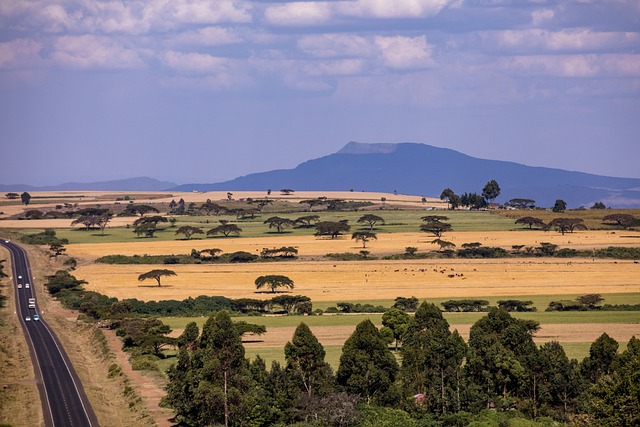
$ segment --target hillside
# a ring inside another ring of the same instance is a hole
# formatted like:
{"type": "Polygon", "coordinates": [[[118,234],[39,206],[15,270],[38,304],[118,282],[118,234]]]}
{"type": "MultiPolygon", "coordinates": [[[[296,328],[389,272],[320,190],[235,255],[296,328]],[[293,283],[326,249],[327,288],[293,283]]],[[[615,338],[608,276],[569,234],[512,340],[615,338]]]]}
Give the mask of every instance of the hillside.
{"type": "Polygon", "coordinates": [[[272,171],[247,175],[225,182],[210,184],[187,184],[168,189],[172,191],[234,191],[290,188],[296,190],[320,191],[342,190],[391,192],[438,197],[443,189],[448,187],[458,194],[469,192],[481,193],[483,186],[493,178],[500,184],[502,191],[497,201],[504,202],[512,198],[528,198],[536,200],[538,206],[552,206],[557,198],[565,200],[569,207],[590,206],[599,200],[612,207],[640,207],[640,179],[609,177],[551,168],[533,167],[511,162],[475,158],[453,150],[415,143],[383,144],[367,144],[352,142],[336,153],[305,162],[292,169],[272,171]]]}

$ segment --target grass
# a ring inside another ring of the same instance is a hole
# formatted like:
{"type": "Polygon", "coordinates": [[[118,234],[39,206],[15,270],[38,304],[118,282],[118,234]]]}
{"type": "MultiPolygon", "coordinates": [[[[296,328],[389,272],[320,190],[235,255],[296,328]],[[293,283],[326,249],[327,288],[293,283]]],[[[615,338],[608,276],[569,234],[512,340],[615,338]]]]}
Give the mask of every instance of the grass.
{"type": "MultiPolygon", "coordinates": [[[[299,217],[317,213],[322,221],[333,221],[348,220],[351,227],[351,232],[361,229],[368,230],[368,225],[356,222],[366,211],[359,212],[300,212],[279,214],[273,213],[260,215],[253,219],[238,220],[233,215],[207,216],[176,216],[176,227],[171,227],[167,224],[162,224],[153,238],[138,237],[134,232],[132,227],[106,227],[104,236],[97,230],[86,230],[79,228],[56,228],[57,237],[68,239],[70,243],[101,243],[182,240],[184,236],[175,234],[175,230],[184,225],[188,225],[202,228],[205,232],[219,224],[219,220],[227,220],[238,225],[242,230],[240,237],[250,238],[255,237],[313,235],[316,228],[286,228],[280,235],[263,223],[269,216],[278,216],[294,220],[299,217]]],[[[448,211],[437,213],[447,215],[454,231],[509,231],[517,228],[512,219],[484,211],[448,211]]],[[[431,213],[427,211],[415,210],[372,211],[385,219],[385,225],[375,225],[373,232],[381,234],[418,231],[422,222],[421,217],[431,213]]],[[[195,235],[192,240],[208,240],[212,242],[225,239],[222,237],[207,237],[203,235],[195,235]]],[[[36,229],[25,230],[21,232],[32,233],[42,231],[36,229]]]]}

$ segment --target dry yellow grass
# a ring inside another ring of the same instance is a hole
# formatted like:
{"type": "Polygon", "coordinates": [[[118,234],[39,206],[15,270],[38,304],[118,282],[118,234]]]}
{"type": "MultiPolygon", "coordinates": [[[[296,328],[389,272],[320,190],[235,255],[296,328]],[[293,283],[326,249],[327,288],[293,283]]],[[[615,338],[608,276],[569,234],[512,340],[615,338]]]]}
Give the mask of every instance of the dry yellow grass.
{"type": "Polygon", "coordinates": [[[120,298],[137,298],[143,300],[180,299],[202,295],[223,295],[230,298],[270,298],[273,294],[255,293],[254,281],[259,275],[280,274],[290,277],[296,284],[294,293],[308,296],[314,301],[392,299],[398,296],[413,296],[424,298],[556,294],[639,292],[640,288],[640,266],[629,261],[595,260],[573,260],[569,262],[552,259],[535,258],[530,259],[480,260],[436,260],[337,262],[326,261],[209,265],[177,265],[169,266],[178,276],[166,278],[162,287],[155,286],[155,282],[137,282],[138,275],[156,267],[144,265],[111,265],[91,264],[77,268],[76,276],[88,281],[86,288],[120,298]]]}

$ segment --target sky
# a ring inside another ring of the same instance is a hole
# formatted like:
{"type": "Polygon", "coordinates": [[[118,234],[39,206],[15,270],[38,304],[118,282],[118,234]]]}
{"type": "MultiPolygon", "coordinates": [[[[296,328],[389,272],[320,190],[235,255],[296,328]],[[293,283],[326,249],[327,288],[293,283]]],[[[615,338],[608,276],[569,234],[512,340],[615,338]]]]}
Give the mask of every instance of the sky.
{"type": "Polygon", "coordinates": [[[417,142],[453,149],[476,157],[640,179],[640,0],[340,0],[336,1],[162,0],[0,0],[0,184],[48,185],[71,181],[88,182],[147,176],[180,184],[218,182],[255,172],[294,167],[302,162],[334,153],[350,141],[369,143],[417,142]]]}

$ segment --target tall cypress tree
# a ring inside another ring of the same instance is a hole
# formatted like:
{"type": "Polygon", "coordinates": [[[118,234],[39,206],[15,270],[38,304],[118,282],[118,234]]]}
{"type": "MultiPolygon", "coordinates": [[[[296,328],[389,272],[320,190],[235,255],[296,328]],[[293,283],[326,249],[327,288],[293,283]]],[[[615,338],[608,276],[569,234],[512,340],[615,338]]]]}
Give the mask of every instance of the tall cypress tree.
{"type": "Polygon", "coordinates": [[[425,302],[420,306],[411,320],[403,337],[402,357],[403,361],[400,376],[405,395],[411,396],[422,394],[428,410],[432,412],[443,413],[460,410],[460,393],[462,364],[466,355],[467,347],[463,340],[457,332],[451,333],[449,329],[449,325],[439,308],[434,305],[425,302]]]}
{"type": "Polygon", "coordinates": [[[368,319],[357,325],[356,330],[344,344],[337,374],[337,381],[347,392],[360,395],[369,403],[383,397],[393,383],[398,371],[398,365],[394,357],[380,333],[373,323],[368,319]]]}

